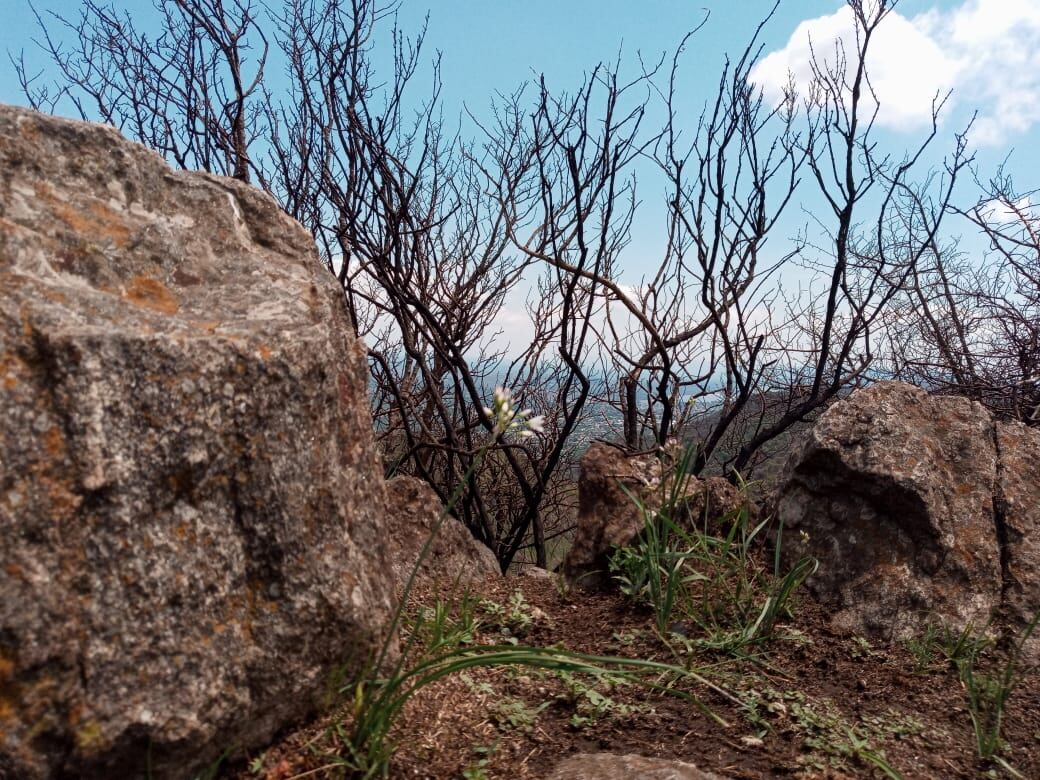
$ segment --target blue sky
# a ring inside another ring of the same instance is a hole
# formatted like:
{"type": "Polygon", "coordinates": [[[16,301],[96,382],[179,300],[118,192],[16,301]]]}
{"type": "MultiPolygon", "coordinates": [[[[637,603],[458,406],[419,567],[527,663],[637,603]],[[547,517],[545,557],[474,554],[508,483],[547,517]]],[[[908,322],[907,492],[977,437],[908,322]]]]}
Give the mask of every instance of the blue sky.
{"type": "MultiPolygon", "coordinates": [[[[442,52],[445,106],[452,113],[465,104],[479,114],[495,89],[507,92],[535,73],[544,73],[554,85],[573,85],[583,72],[599,61],[613,59],[621,49],[624,61],[633,62],[637,51],[649,56],[673,48],[684,33],[710,14],[705,28],[693,39],[682,73],[692,112],[710,93],[724,52],[738,52],[773,0],[489,0],[402,0],[401,23],[404,30],[417,29],[429,14],[428,50],[442,52]]],[[[896,81],[918,86],[918,96],[937,87],[954,89],[955,102],[944,126],[946,141],[976,107],[995,115],[1013,113],[1029,102],[1013,129],[986,127],[980,161],[993,165],[1014,147],[1016,167],[1033,170],[1040,161],[1040,134],[1035,123],[1040,117],[1040,0],[901,0],[887,28],[911,28],[879,54],[875,69],[888,63],[896,81]],[[932,46],[951,55],[936,59],[932,46]],[[1007,92],[1003,104],[993,91],[1007,92]],[[1010,37],[1000,24],[1015,32],[1010,37]],[[925,31],[915,38],[913,30],[925,31]]],[[[776,74],[782,76],[790,65],[797,65],[795,38],[806,41],[811,31],[818,40],[835,26],[827,22],[845,5],[839,0],[786,0],[764,34],[765,53],[782,51],[790,42],[791,56],[774,57],[776,74]]],[[[0,52],[25,50],[29,59],[43,65],[30,41],[38,33],[27,0],[0,0],[0,52]]],[[[0,102],[23,103],[11,66],[0,62],[0,102]]],[[[36,0],[37,7],[72,14],[79,3],[75,0],[36,0]]],[[[893,127],[893,144],[910,143],[920,127],[893,127]]],[[[115,0],[117,6],[147,13],[151,0],[115,0]]]]}
{"type": "MultiPolygon", "coordinates": [[[[634,72],[637,51],[650,59],[675,47],[685,32],[709,17],[705,27],[692,39],[681,71],[683,101],[691,126],[715,86],[724,53],[739,53],[773,0],[406,0],[402,0],[400,23],[405,30],[417,30],[428,13],[427,53],[442,52],[444,110],[450,117],[465,106],[480,116],[495,90],[508,93],[534,75],[544,73],[554,89],[572,87],[595,63],[621,56],[634,72]]],[[[902,0],[875,41],[871,66],[881,103],[879,140],[897,154],[919,139],[926,123],[929,97],[939,90],[954,90],[931,161],[938,162],[975,110],[980,113],[976,131],[978,171],[985,179],[1009,153],[1011,170],[1022,172],[1019,183],[1022,190],[1040,185],[1040,117],[1040,0],[902,0]]],[[[804,75],[808,39],[823,42],[847,34],[848,15],[842,0],[786,0],[764,33],[764,58],[755,76],[768,95],[792,72],[804,75]]],[[[660,244],[663,209],[658,203],[660,186],[651,181],[640,190],[645,205],[635,226],[626,272],[634,278],[649,268],[660,244]]],[[[32,48],[37,26],[25,0],[0,0],[0,52],[25,50],[30,62],[45,63],[32,48]]],[[[11,66],[0,62],[0,102],[23,103],[11,66]]],[[[37,7],[71,14],[79,4],[73,0],[38,0],[37,7]]],[[[152,0],[116,0],[117,6],[148,12],[152,0]]],[[[792,233],[798,228],[796,216],[788,227],[792,233]]]]}
{"type": "MultiPolygon", "coordinates": [[[[443,52],[444,99],[449,111],[465,104],[479,116],[493,90],[508,91],[534,74],[543,72],[556,88],[572,86],[593,63],[613,59],[621,48],[623,62],[633,62],[638,51],[649,57],[673,49],[684,33],[708,16],[707,24],[692,40],[682,65],[681,82],[691,126],[703,102],[712,96],[725,53],[738,54],[773,0],[653,0],[529,0],[523,3],[500,0],[443,0],[433,5],[404,0],[402,26],[416,28],[429,10],[428,45],[443,52]]],[[[979,174],[986,179],[1009,154],[1011,170],[1024,172],[1017,180],[1023,189],[1040,185],[1040,151],[1040,0],[902,0],[874,40],[872,70],[881,103],[879,140],[897,155],[917,143],[928,129],[930,100],[937,91],[953,91],[928,163],[937,164],[953,147],[955,136],[978,110],[976,156],[979,174]]],[[[764,55],[758,74],[767,93],[791,71],[804,73],[808,37],[819,43],[843,34],[850,22],[842,0],[786,0],[763,33],[764,55]]],[[[658,185],[649,177],[641,177],[641,194],[645,204],[636,220],[625,266],[631,281],[656,261],[661,243],[663,211],[658,205],[658,185]]],[[[805,214],[797,207],[790,210],[782,228],[791,235],[805,224],[805,214]]],[[[976,196],[967,180],[961,190],[966,204],[976,196]]],[[[812,211],[813,204],[801,202],[797,205],[812,211]]]]}
{"type": "MultiPolygon", "coordinates": [[[[613,59],[621,49],[624,62],[632,62],[638,51],[648,56],[672,50],[685,32],[709,15],[704,29],[692,40],[682,72],[685,95],[689,98],[691,119],[713,90],[724,53],[740,53],[757,22],[772,5],[772,0],[514,0],[404,0],[401,17],[404,28],[417,28],[429,12],[428,46],[442,52],[446,106],[458,107],[464,102],[478,114],[494,90],[508,91],[533,74],[544,73],[554,85],[567,87],[596,62],[613,59]]],[[[887,69],[889,77],[880,98],[899,114],[887,124],[894,149],[914,142],[923,128],[908,106],[926,109],[927,98],[938,89],[954,91],[952,104],[946,113],[940,145],[946,148],[976,108],[982,112],[981,123],[1010,109],[991,93],[998,89],[1030,103],[1020,124],[1009,128],[994,127],[991,121],[978,133],[982,166],[994,166],[1014,147],[1016,167],[1035,170],[1040,162],[1040,35],[1040,0],[902,0],[885,25],[887,34],[874,43],[878,60],[872,64],[875,73],[887,69]]],[[[842,0],[785,0],[764,34],[765,53],[790,54],[773,58],[777,78],[785,77],[789,66],[798,67],[797,48],[810,34],[819,41],[841,24],[842,0]]]]}

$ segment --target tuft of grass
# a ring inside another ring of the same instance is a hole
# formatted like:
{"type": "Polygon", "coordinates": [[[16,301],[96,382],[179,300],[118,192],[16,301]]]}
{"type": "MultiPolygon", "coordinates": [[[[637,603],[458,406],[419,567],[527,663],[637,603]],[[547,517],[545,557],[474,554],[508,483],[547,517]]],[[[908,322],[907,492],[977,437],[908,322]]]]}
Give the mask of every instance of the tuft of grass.
{"type": "Polygon", "coordinates": [[[914,660],[915,672],[921,674],[934,671],[941,666],[938,657],[939,638],[940,626],[933,622],[928,622],[924,632],[920,637],[912,637],[905,640],[903,644],[914,660]]]}
{"type": "Polygon", "coordinates": [[[972,722],[977,755],[982,761],[993,762],[1015,777],[1022,776],[999,755],[1006,747],[1002,736],[1004,716],[1007,703],[1019,679],[1019,666],[1024,646],[1036,629],[1040,616],[1039,612],[1012,643],[1003,663],[995,666],[987,660],[994,647],[993,641],[986,636],[988,628],[978,632],[972,623],[957,631],[940,621],[929,622],[921,636],[906,640],[904,644],[915,660],[916,671],[924,674],[950,666],[956,671],[966,695],[969,714],[972,722]]]}
{"type": "MultiPolygon", "coordinates": [[[[721,725],[727,725],[695,697],[677,686],[680,681],[691,681],[722,692],[718,686],[711,684],[702,671],[648,660],[577,653],[562,648],[522,646],[511,636],[512,643],[485,645],[473,643],[477,622],[473,600],[465,597],[459,604],[438,603],[431,609],[420,610],[406,644],[393,662],[391,658],[395,633],[403,624],[406,606],[418,573],[445,519],[465,490],[495,438],[477,453],[422,548],[393,615],[387,637],[372,666],[356,680],[340,690],[352,699],[352,717],[349,728],[341,723],[335,729],[344,750],[327,768],[342,768],[355,778],[389,777],[390,761],[395,750],[390,734],[405,705],[421,690],[439,681],[475,668],[524,667],[574,675],[607,676],[688,700],[721,725]]],[[[497,418],[496,438],[518,426],[507,395],[496,393],[495,409],[489,411],[497,418]]],[[[500,608],[511,628],[528,628],[534,615],[521,596],[511,599],[509,610],[500,608]]]]}
{"type": "Polygon", "coordinates": [[[954,662],[967,696],[969,713],[972,721],[977,752],[980,759],[996,763],[1015,776],[1021,777],[999,754],[1005,747],[1002,735],[1004,716],[1007,703],[1019,679],[1019,664],[1024,646],[1035,630],[1040,617],[1039,611],[1012,645],[1003,664],[990,671],[984,671],[980,662],[986,645],[981,645],[971,642],[958,643],[955,648],[958,654],[954,662]]]}
{"type": "Polygon", "coordinates": [[[687,448],[677,460],[671,473],[664,479],[656,508],[629,492],[644,518],[644,530],[634,544],[615,551],[609,564],[623,594],[652,608],[656,627],[661,638],[712,650],[739,653],[772,637],[777,620],[790,615],[791,596],[818,567],[816,559],[803,557],[788,572],[780,574],[779,553],[781,534],[777,535],[776,564],[772,573],[755,559],[754,547],[769,525],[770,517],[752,525],[747,484],[740,485],[745,499],[737,510],[720,520],[721,533],[708,528],[685,528],[680,524],[695,451],[687,448]],[[696,636],[686,628],[687,623],[695,630],[696,636]]]}
{"type": "Polygon", "coordinates": [[[610,567],[623,593],[633,599],[650,605],[653,609],[658,632],[664,634],[668,632],[676,606],[687,597],[687,586],[699,575],[683,573],[684,564],[694,555],[694,547],[682,543],[691,541],[675,521],[677,512],[681,510],[681,500],[692,476],[690,472],[695,452],[692,448],[687,448],[681,455],[670,478],[661,482],[662,495],[658,508],[654,509],[645,501],[622,484],[622,488],[638,508],[643,518],[644,529],[636,545],[617,549],[610,559],[610,567]]]}
{"type": "Polygon", "coordinates": [[[903,644],[915,660],[915,672],[924,673],[938,671],[945,667],[959,668],[961,663],[981,656],[992,644],[984,632],[976,632],[974,625],[969,624],[959,631],[952,629],[942,621],[929,621],[920,637],[907,638],[903,644]]]}

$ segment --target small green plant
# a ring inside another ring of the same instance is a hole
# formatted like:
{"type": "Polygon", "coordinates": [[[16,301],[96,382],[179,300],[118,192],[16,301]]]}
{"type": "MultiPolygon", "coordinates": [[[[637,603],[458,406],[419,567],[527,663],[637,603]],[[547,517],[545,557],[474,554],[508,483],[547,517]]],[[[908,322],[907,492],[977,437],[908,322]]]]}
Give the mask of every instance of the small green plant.
{"type": "Polygon", "coordinates": [[[968,707],[975,735],[977,753],[982,760],[995,762],[1016,776],[1021,776],[998,755],[1004,746],[1002,732],[1006,704],[1018,681],[1019,664],[1024,646],[1031,636],[1040,620],[1040,612],[1038,612],[1013,644],[1004,663],[993,671],[982,671],[980,661],[984,646],[967,645],[976,649],[965,651],[955,663],[968,699],[968,707]]]}
{"type": "Polygon", "coordinates": [[[636,545],[616,549],[610,561],[610,567],[623,593],[633,599],[647,604],[653,607],[657,629],[663,634],[668,631],[676,605],[685,595],[685,587],[697,574],[683,575],[682,570],[685,563],[693,554],[693,550],[680,546],[687,536],[674,520],[689,482],[695,450],[687,448],[682,453],[669,479],[661,481],[660,506],[655,510],[643,499],[622,486],[626,493],[639,509],[644,521],[644,529],[636,545]]]}
{"type": "Polygon", "coordinates": [[[612,642],[618,646],[625,647],[629,647],[637,643],[643,637],[644,632],[638,629],[632,629],[619,632],[614,632],[611,637],[612,642]]]}
{"type": "Polygon", "coordinates": [[[504,606],[490,599],[481,599],[477,604],[485,618],[485,624],[496,627],[507,636],[524,637],[539,617],[544,617],[538,610],[527,603],[521,590],[516,590],[510,597],[508,606],[504,606]]]}
{"type": "Polygon", "coordinates": [[[539,715],[550,705],[547,701],[532,707],[522,700],[515,698],[504,698],[495,703],[491,708],[491,717],[500,729],[518,731],[526,733],[531,731],[536,723],[539,715]]]}
{"type": "Polygon", "coordinates": [[[629,492],[644,518],[644,531],[634,544],[614,551],[610,567],[624,594],[653,608],[658,634],[667,641],[719,651],[740,653],[748,646],[771,638],[778,619],[789,614],[793,594],[818,566],[814,558],[802,558],[783,576],[779,570],[779,534],[776,570],[771,574],[754,558],[754,544],[769,524],[769,517],[755,525],[751,524],[747,484],[740,485],[745,498],[740,507],[720,520],[721,535],[708,528],[685,528],[677,521],[686,511],[686,497],[695,450],[686,448],[663,483],[655,508],[629,492]],[[696,639],[689,630],[674,630],[688,623],[699,630],[696,639]]]}
{"type": "Polygon", "coordinates": [[[938,644],[938,649],[946,660],[956,668],[963,662],[977,659],[991,647],[992,641],[986,637],[984,632],[976,633],[974,626],[970,623],[960,631],[955,631],[943,624],[938,644]]]}
{"type": "Polygon", "coordinates": [[[866,638],[859,636],[852,637],[852,646],[851,655],[853,659],[860,660],[864,660],[882,655],[874,649],[870,642],[866,638]]]}
{"type": "Polygon", "coordinates": [[[962,662],[980,657],[992,644],[984,632],[976,632],[974,625],[970,623],[960,630],[954,630],[941,620],[929,621],[920,637],[911,637],[904,641],[904,645],[915,661],[915,671],[919,673],[933,672],[948,666],[956,670],[962,662]]]}
{"type": "Polygon", "coordinates": [[[575,710],[571,719],[571,726],[580,729],[603,720],[613,718],[627,718],[639,708],[616,700],[610,695],[619,688],[627,684],[625,680],[612,675],[604,674],[588,679],[566,672],[561,672],[556,675],[564,684],[564,693],[559,698],[575,710]]]}
{"type": "MultiPolygon", "coordinates": [[[[708,685],[708,681],[699,671],[654,661],[583,654],[561,649],[502,644],[484,645],[471,641],[476,628],[472,603],[465,599],[461,609],[448,604],[436,604],[432,609],[420,610],[405,645],[392,661],[395,631],[401,625],[416,575],[425,560],[445,518],[462,495],[491,445],[507,432],[525,432],[525,417],[531,413],[514,410],[509,392],[500,388],[495,391],[494,407],[486,410],[494,422],[493,437],[475,456],[469,471],[464,475],[419,554],[405,587],[382,648],[368,672],[342,690],[353,696],[352,721],[348,729],[340,725],[336,730],[346,753],[336,761],[355,778],[387,777],[394,747],[389,738],[393,725],[409,700],[428,685],[475,668],[522,667],[595,676],[608,675],[691,701],[716,722],[726,724],[693,696],[674,685],[682,679],[708,685]]],[[[511,599],[508,616],[515,622],[530,624],[531,611],[521,597],[511,599]]]]}
{"type": "Polygon", "coordinates": [[[592,684],[578,676],[565,672],[560,672],[558,676],[565,686],[565,693],[560,697],[575,710],[570,720],[571,727],[581,728],[598,721],[612,717],[627,718],[635,711],[635,707],[615,700],[609,694],[616,688],[625,684],[623,680],[614,678],[609,675],[600,675],[592,684]]]}
{"type": "Polygon", "coordinates": [[[548,576],[556,592],[561,598],[565,598],[570,595],[571,589],[571,584],[565,575],[557,572],[553,572],[548,576]]]}
{"type": "Polygon", "coordinates": [[[481,756],[478,760],[466,767],[462,772],[462,776],[463,780],[488,780],[487,767],[489,765],[491,756],[497,748],[497,744],[492,746],[479,746],[474,748],[473,752],[481,756]]]}
{"type": "Polygon", "coordinates": [[[249,764],[249,770],[251,774],[258,775],[264,774],[266,761],[266,753],[261,753],[260,755],[252,759],[249,764]]]}
{"type": "Polygon", "coordinates": [[[437,600],[432,607],[423,607],[418,610],[417,616],[410,630],[412,636],[420,635],[426,646],[434,648],[451,645],[468,645],[474,642],[481,624],[475,616],[475,604],[469,593],[464,593],[452,604],[442,600],[437,600]]]}
{"type": "MultiPolygon", "coordinates": [[[[193,780],[215,780],[220,777],[223,766],[232,753],[232,749],[228,748],[212,763],[193,777],[193,780]]],[[[149,757],[149,765],[147,769],[146,776],[151,778],[150,755],[149,757]]]]}
{"type": "Polygon", "coordinates": [[[814,701],[799,691],[779,691],[766,686],[762,691],[751,689],[742,695],[746,718],[757,729],[760,737],[772,732],[777,721],[782,721],[784,729],[798,734],[807,753],[803,760],[809,770],[821,773],[830,768],[845,769],[850,761],[872,766],[890,780],[902,780],[902,776],[887,760],[883,752],[874,743],[886,736],[870,724],[849,722],[829,701],[814,701]]]}
{"type": "Polygon", "coordinates": [[[872,738],[883,740],[893,737],[897,739],[904,739],[925,733],[925,724],[912,716],[890,708],[881,715],[864,717],[862,721],[863,728],[872,738]]]}
{"type": "Polygon", "coordinates": [[[940,638],[940,626],[933,622],[929,622],[923,634],[919,637],[912,637],[905,640],[903,644],[914,659],[916,673],[924,673],[935,670],[939,665],[938,661],[940,638]]]}
{"type": "Polygon", "coordinates": [[[495,689],[489,682],[476,682],[468,673],[459,673],[459,680],[464,683],[469,691],[475,695],[488,696],[495,694],[495,689]]]}

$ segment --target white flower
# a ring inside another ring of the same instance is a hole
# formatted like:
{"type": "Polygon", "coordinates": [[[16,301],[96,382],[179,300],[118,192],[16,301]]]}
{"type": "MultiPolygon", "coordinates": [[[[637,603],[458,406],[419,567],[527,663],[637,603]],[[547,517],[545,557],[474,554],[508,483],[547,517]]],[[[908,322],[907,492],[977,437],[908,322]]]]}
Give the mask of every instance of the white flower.
{"type": "Polygon", "coordinates": [[[501,408],[510,409],[512,401],[511,392],[508,388],[496,387],[493,393],[493,399],[496,408],[501,408]]]}
{"type": "Polygon", "coordinates": [[[514,407],[512,393],[508,388],[496,387],[493,393],[493,403],[491,408],[485,407],[484,411],[492,420],[493,432],[496,436],[510,432],[514,432],[525,438],[533,437],[537,433],[544,433],[544,415],[531,416],[533,412],[530,408],[517,411],[514,407]]]}

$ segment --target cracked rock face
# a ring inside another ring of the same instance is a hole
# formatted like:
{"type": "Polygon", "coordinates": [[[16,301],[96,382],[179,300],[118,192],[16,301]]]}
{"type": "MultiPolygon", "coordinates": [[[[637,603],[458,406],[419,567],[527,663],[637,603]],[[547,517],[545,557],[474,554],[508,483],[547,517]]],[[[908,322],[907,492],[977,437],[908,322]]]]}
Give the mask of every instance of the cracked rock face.
{"type": "Polygon", "coordinates": [[[312,238],[263,194],[230,179],[171,171],[159,157],[107,128],[0,107],[0,776],[142,777],[148,761],[154,777],[187,777],[225,752],[264,744],[277,730],[314,712],[337,668],[359,663],[381,636],[391,608],[392,586],[382,539],[384,488],[371,432],[363,351],[350,334],[335,281],[319,267],[312,238]]]}
{"type": "Polygon", "coordinates": [[[996,423],[982,406],[963,398],[931,396],[921,389],[903,383],[883,382],[859,391],[828,408],[789,459],[777,499],[785,554],[790,559],[808,553],[820,559],[819,570],[806,584],[819,599],[833,608],[835,626],[848,632],[889,640],[919,635],[929,621],[940,619],[958,630],[970,624],[980,631],[991,623],[1018,630],[1040,605],[1040,549],[1036,538],[1040,516],[1040,433],[1022,426],[996,423]]]}
{"type": "MultiPolygon", "coordinates": [[[[1028,623],[1040,609],[1040,431],[1018,423],[996,425],[996,439],[998,458],[998,488],[995,506],[1003,535],[1004,566],[1003,617],[1012,628],[1019,628],[1028,623]]],[[[1029,645],[1032,657],[1040,658],[1040,633],[1034,632],[1029,645]]]]}

